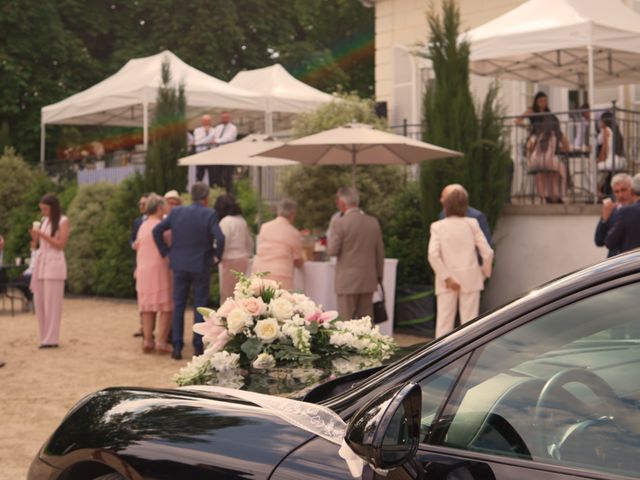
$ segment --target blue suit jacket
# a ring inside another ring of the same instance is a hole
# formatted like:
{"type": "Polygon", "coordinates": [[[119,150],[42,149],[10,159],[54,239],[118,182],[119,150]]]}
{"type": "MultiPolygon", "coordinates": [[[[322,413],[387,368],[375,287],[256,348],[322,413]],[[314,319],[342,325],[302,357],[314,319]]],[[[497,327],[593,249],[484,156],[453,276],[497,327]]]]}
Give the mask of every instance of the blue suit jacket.
{"type": "Polygon", "coordinates": [[[610,227],[605,239],[605,244],[610,250],[618,249],[620,253],[625,252],[640,247],[640,202],[635,204],[619,208],[615,221],[610,227]]]}
{"type": "Polygon", "coordinates": [[[214,210],[199,204],[194,204],[184,207],[175,207],[167,217],[154,227],[153,232],[154,240],[162,256],[170,255],[170,267],[175,270],[199,273],[208,271],[212,268],[214,254],[218,260],[222,258],[224,246],[224,236],[219,227],[217,215],[214,210]],[[170,248],[164,241],[163,234],[167,229],[172,231],[172,244],[170,248]],[[214,239],[216,247],[214,251],[214,239]]]}
{"type": "MultiPolygon", "coordinates": [[[[478,222],[481,229],[489,245],[493,248],[491,233],[487,218],[484,213],[474,208],[469,206],[467,209],[466,217],[475,218],[478,222]]],[[[441,211],[438,216],[439,219],[443,219],[445,216],[444,211],[441,211]]]]}
{"type": "MultiPolygon", "coordinates": [[[[595,236],[594,240],[596,245],[600,247],[605,246],[605,240],[611,226],[615,224],[617,217],[618,207],[612,211],[612,212],[608,220],[605,222],[600,218],[596,227],[595,236]]],[[[620,253],[620,249],[609,249],[608,252],[607,257],[611,257],[620,253]]]]}

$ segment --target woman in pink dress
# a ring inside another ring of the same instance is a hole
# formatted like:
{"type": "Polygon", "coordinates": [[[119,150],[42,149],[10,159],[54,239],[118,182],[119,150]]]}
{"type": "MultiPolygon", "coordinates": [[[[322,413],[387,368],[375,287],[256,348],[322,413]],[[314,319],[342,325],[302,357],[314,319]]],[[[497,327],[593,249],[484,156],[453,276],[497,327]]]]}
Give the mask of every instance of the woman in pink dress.
{"type": "Polygon", "coordinates": [[[34,295],[34,307],[38,321],[40,341],[40,348],[49,348],[58,347],[64,290],[64,286],[67,275],[67,267],[64,252],[70,233],[70,227],[68,219],[61,214],[61,207],[58,198],[52,194],[47,194],[40,199],[39,206],[43,216],[41,222],[34,222],[33,228],[30,232],[32,239],[32,247],[38,250],[30,284],[31,289],[34,295]]]}
{"type": "Polygon", "coordinates": [[[171,353],[172,348],[168,341],[173,308],[172,291],[172,279],[169,267],[169,258],[162,258],[153,239],[152,230],[163,218],[165,207],[165,200],[157,194],[152,194],[147,199],[146,210],[147,218],[141,225],[134,243],[134,247],[137,253],[136,258],[137,264],[135,274],[138,305],[142,318],[143,342],[143,353],[150,353],[155,349],[160,353],[171,353]],[[159,314],[159,322],[156,339],[154,344],[154,332],[157,314],[159,314]]]}

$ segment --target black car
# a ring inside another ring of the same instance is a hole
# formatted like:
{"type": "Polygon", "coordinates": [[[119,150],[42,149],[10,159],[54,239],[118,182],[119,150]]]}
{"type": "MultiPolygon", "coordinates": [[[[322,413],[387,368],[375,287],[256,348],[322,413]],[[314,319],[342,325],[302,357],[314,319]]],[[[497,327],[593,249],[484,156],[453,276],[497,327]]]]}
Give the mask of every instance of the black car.
{"type": "MultiPolygon", "coordinates": [[[[428,345],[405,358],[365,378],[363,373],[336,379],[306,393],[305,401],[324,404],[348,422],[346,443],[367,462],[361,478],[397,480],[424,479],[527,479],[564,480],[576,478],[605,479],[640,477],[640,252],[623,255],[549,283],[428,345]]],[[[352,477],[335,444],[300,429],[252,403],[198,391],[113,388],[90,395],[73,408],[40,451],[30,469],[28,479],[261,479],[284,480],[347,479],[352,477]]]]}

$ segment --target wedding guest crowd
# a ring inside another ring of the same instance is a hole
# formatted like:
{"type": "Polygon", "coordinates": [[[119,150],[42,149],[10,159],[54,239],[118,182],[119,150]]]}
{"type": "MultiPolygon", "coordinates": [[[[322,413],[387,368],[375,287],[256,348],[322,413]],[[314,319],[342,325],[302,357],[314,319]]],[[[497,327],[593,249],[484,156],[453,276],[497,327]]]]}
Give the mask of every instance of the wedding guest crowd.
{"type": "MultiPolygon", "coordinates": [[[[194,129],[193,136],[193,143],[196,154],[228,143],[236,141],[238,134],[237,128],[231,121],[231,117],[229,112],[221,112],[220,123],[212,128],[212,120],[210,115],[203,115],[201,119],[202,125],[194,129]]],[[[208,166],[198,165],[196,168],[196,179],[199,183],[204,180],[206,173],[209,186],[217,185],[224,187],[229,194],[232,191],[234,166],[208,166]]]]}

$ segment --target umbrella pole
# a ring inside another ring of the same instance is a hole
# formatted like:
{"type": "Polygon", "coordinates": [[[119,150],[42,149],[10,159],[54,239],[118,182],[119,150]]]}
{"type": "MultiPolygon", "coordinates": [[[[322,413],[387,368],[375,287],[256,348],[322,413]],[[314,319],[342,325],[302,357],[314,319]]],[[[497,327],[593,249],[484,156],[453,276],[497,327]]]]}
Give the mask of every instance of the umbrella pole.
{"type": "Polygon", "coordinates": [[[257,218],[258,230],[259,232],[262,222],[262,167],[257,167],[258,171],[258,187],[257,210],[257,218]]]}
{"type": "Polygon", "coordinates": [[[356,147],[357,146],[353,145],[352,152],[352,170],[351,174],[352,186],[354,189],[356,186],[356,147]]]}
{"type": "Polygon", "coordinates": [[[588,90],[589,107],[591,110],[592,133],[594,137],[593,149],[591,148],[590,160],[591,184],[593,191],[593,202],[595,205],[598,201],[598,186],[597,182],[598,176],[597,172],[596,143],[596,129],[597,121],[594,109],[595,86],[594,71],[594,59],[593,46],[588,44],[588,84],[589,92],[588,90]]]}

